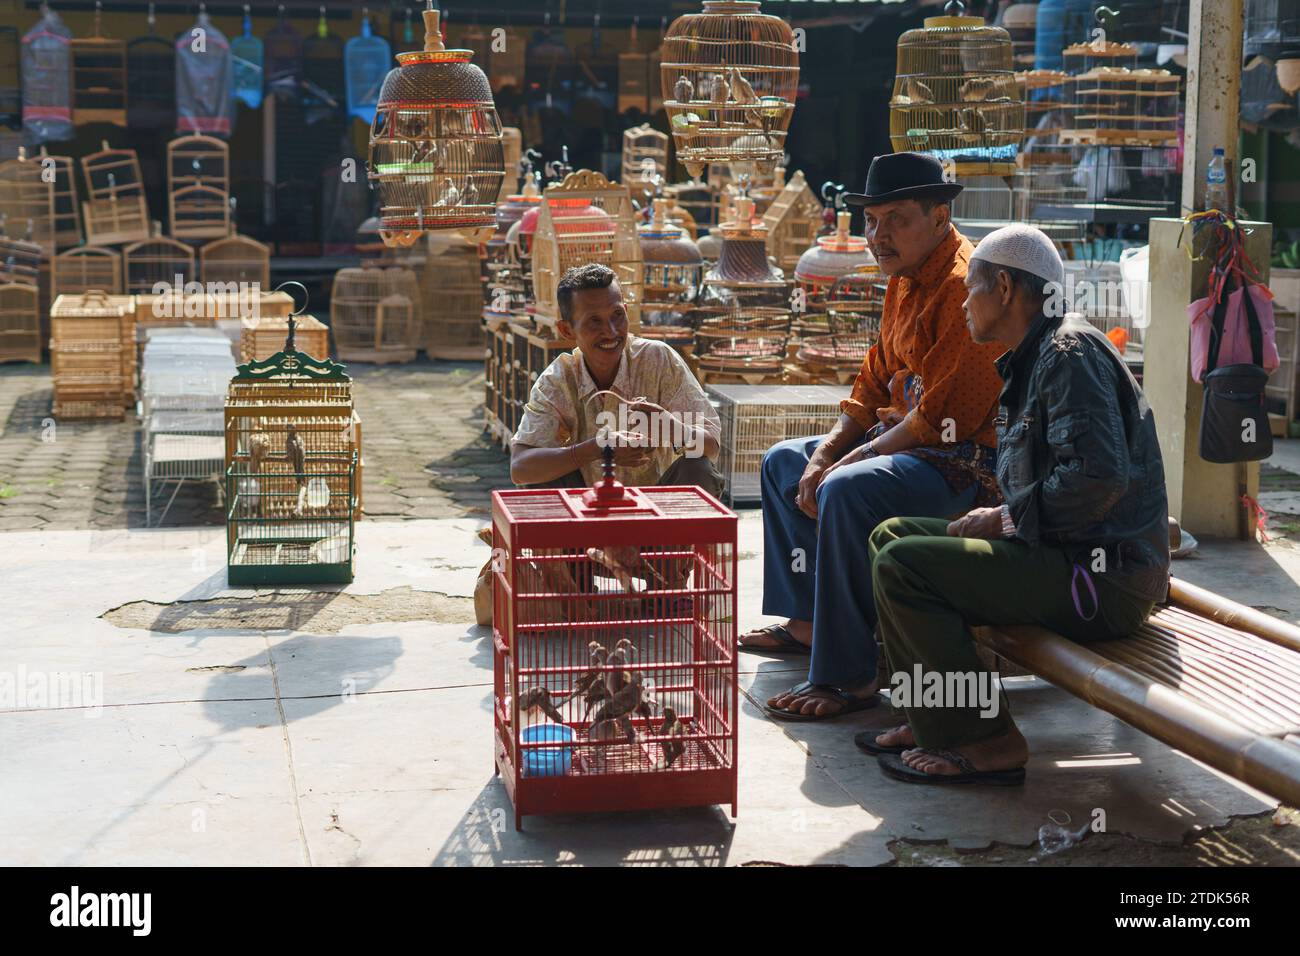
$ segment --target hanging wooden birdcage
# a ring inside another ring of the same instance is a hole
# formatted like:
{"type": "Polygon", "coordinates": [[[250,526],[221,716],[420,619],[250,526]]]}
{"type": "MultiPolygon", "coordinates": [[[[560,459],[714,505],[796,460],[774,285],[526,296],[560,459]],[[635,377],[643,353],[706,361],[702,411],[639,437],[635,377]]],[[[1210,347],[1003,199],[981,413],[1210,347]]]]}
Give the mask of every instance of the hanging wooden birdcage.
{"type": "Polygon", "coordinates": [[[924,152],[952,165],[957,176],[982,175],[1011,176],[1024,131],[1025,113],[1015,76],[1010,36],[1005,29],[986,25],[982,18],[960,15],[965,6],[957,0],[950,0],[946,16],[926,18],[923,28],[906,31],[898,41],[897,67],[890,107],[890,136],[894,150],[924,152]]]}
{"type": "Polygon", "coordinates": [[[151,227],[138,154],[132,149],[110,150],[106,141],[100,151],[81,158],[81,165],[87,188],[86,198],[82,205],[86,242],[91,245],[111,245],[139,241],[149,238],[151,227]]]}
{"type": "Polygon", "coordinates": [[[18,361],[40,362],[42,350],[39,302],[39,289],[34,285],[8,282],[0,278],[0,363],[18,361]]]}
{"type": "Polygon", "coordinates": [[[361,432],[352,397],[351,380],[342,365],[297,352],[292,330],[283,349],[264,361],[242,364],[231,381],[225,405],[228,584],[233,585],[344,583],[353,580],[354,522],[360,517],[361,432]]]}
{"type": "Polygon", "coordinates": [[[3,221],[6,234],[15,237],[24,237],[39,245],[46,255],[51,256],[56,252],[55,225],[55,185],[45,174],[39,158],[29,158],[24,148],[20,148],[18,158],[0,162],[0,221],[3,221]]]}
{"type": "Polygon", "coordinates": [[[218,138],[195,134],[179,137],[170,141],[167,148],[167,166],[171,236],[184,240],[228,237],[231,230],[229,196],[229,146],[218,138]]]}
{"type": "Polygon", "coordinates": [[[266,288],[270,283],[270,248],[264,244],[245,236],[233,235],[206,244],[199,249],[199,280],[206,286],[216,283],[245,285],[266,288]]]}
{"type": "Polygon", "coordinates": [[[703,260],[696,245],[681,228],[670,223],[668,216],[668,199],[656,198],[653,204],[653,219],[639,232],[644,262],[644,296],[640,336],[658,339],[683,350],[693,348],[696,321],[695,302],[699,292],[703,269],[703,260]]]}
{"type": "Polygon", "coordinates": [[[473,51],[445,49],[439,31],[439,13],[431,4],[424,14],[426,32],[424,50],[397,55],[399,65],[385,79],[370,137],[370,177],[377,187],[384,242],[410,246],[425,231],[458,230],[474,233],[476,241],[485,240],[494,222],[495,204],[505,176],[503,134],[488,81],[482,70],[471,62],[473,51]]]}
{"type": "Polygon", "coordinates": [[[484,279],[478,249],[456,234],[435,235],[428,238],[428,260],[421,279],[421,289],[424,306],[423,347],[430,358],[461,361],[479,359],[483,356],[484,344],[481,316],[484,304],[484,279]]]}
{"type": "Polygon", "coordinates": [[[1139,69],[1116,66],[1095,66],[1073,76],[1075,99],[1071,128],[1061,131],[1058,136],[1063,144],[1169,147],[1177,146],[1181,78],[1166,69],[1139,69]]]}
{"type": "Polygon", "coordinates": [[[127,68],[126,45],[122,40],[103,36],[101,24],[101,3],[97,2],[95,8],[93,36],[71,40],[72,94],[72,114],[74,124],[78,126],[94,123],[108,123],[124,127],[127,123],[127,68]]]}
{"type": "Polygon", "coordinates": [[[416,274],[407,268],[344,268],[335,274],[330,300],[330,325],[341,360],[383,363],[412,361],[421,343],[418,311],[422,302],[416,274]]]}
{"type": "Polygon", "coordinates": [[[52,271],[52,297],[81,294],[93,289],[101,290],[112,295],[122,294],[123,273],[120,254],[113,250],[96,247],[78,247],[63,252],[54,257],[52,271]]]}
{"type": "Polygon", "coordinates": [[[761,13],[759,3],[746,0],[705,0],[702,13],[680,16],[665,32],[660,65],[661,89],[679,159],[693,178],[698,178],[707,163],[750,164],[771,170],[781,159],[794,106],[799,72],[799,57],[793,31],[783,19],[761,13]]]}
{"type": "Polygon", "coordinates": [[[159,284],[170,288],[184,285],[195,279],[195,257],[192,248],[179,241],[158,234],[151,238],[127,245],[123,250],[124,287],[127,295],[153,293],[159,284]]]}
{"type": "Polygon", "coordinates": [[[619,52],[617,61],[618,71],[618,90],[616,108],[620,114],[632,110],[645,114],[649,113],[650,85],[659,78],[649,72],[648,57],[644,52],[634,51],[619,52]]]}
{"type": "Polygon", "coordinates": [[[537,323],[553,330],[559,315],[556,291],[560,279],[569,268],[594,263],[604,264],[615,272],[627,313],[630,331],[639,329],[643,279],[643,264],[635,214],[627,187],[610,183],[601,173],[580,169],[545,191],[537,220],[537,229],[533,241],[532,273],[537,323]]]}
{"type": "Polygon", "coordinates": [[[763,216],[763,222],[767,230],[768,253],[785,273],[792,274],[802,254],[813,245],[822,223],[824,210],[821,202],[808,185],[802,171],[796,171],[788,180],[778,196],[771,202],[763,216]]]}
{"type": "Polygon", "coordinates": [[[646,197],[654,195],[658,185],[667,179],[669,136],[645,124],[624,130],[622,144],[622,181],[644,203],[646,197]]]}

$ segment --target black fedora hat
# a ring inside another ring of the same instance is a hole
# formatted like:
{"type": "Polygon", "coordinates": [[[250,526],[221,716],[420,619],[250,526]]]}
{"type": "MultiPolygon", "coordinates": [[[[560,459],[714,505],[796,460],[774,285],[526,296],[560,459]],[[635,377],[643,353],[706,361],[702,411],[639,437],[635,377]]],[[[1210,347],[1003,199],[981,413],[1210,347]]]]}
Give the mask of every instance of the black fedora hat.
{"type": "Polygon", "coordinates": [[[930,155],[912,152],[896,152],[875,157],[870,164],[863,193],[846,193],[843,198],[846,203],[859,206],[868,206],[901,200],[929,198],[946,202],[956,197],[965,188],[959,183],[944,180],[944,164],[930,155]]]}

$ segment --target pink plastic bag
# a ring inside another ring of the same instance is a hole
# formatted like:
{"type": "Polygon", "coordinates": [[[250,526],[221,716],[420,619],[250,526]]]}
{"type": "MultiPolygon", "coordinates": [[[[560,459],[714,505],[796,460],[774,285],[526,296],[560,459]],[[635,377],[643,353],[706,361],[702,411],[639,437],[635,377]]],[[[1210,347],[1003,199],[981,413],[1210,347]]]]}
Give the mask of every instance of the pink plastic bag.
{"type": "MultiPolygon", "coordinates": [[[[1236,364],[1254,364],[1247,313],[1243,297],[1243,289],[1237,288],[1228,294],[1222,341],[1215,368],[1236,364]]],[[[1191,371],[1194,381],[1201,382],[1206,372],[1209,359],[1210,335],[1216,305],[1207,296],[1188,305],[1188,313],[1191,324],[1191,371]]],[[[1252,283],[1249,287],[1251,301],[1262,331],[1262,368],[1270,373],[1280,365],[1275,338],[1275,326],[1272,299],[1266,287],[1252,283]]]]}

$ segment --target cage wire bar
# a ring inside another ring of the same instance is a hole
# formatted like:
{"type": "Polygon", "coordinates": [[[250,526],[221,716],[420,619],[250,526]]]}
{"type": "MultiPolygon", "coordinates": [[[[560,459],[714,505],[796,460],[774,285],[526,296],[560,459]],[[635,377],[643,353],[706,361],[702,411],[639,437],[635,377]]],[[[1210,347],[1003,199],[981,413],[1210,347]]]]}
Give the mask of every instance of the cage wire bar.
{"type": "Polygon", "coordinates": [[[493,492],[493,546],[504,558],[494,570],[494,750],[497,767],[514,805],[517,829],[525,815],[729,804],[737,812],[736,516],[695,487],[624,489],[610,478],[593,489],[514,490],[493,492]]]}

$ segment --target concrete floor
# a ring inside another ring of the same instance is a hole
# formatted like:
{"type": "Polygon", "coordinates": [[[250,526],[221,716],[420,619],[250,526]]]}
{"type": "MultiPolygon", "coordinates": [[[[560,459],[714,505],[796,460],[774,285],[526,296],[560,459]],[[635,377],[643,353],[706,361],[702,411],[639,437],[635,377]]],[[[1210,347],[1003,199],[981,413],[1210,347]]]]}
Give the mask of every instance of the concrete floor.
{"type": "MultiPolygon", "coordinates": [[[[490,638],[474,624],[469,594],[487,549],[474,538],[476,518],[360,523],[357,578],[344,595],[298,592],[261,606],[238,627],[218,628],[221,612],[256,594],[225,588],[224,536],[219,529],[18,532],[0,535],[0,571],[7,583],[10,626],[0,649],[0,674],[76,671],[102,674],[102,708],[37,707],[0,713],[6,772],[0,776],[0,864],[532,864],[587,863],[736,865],[753,863],[874,865],[917,858],[915,847],[995,848],[979,862],[1027,863],[1038,827],[1064,810],[1077,827],[1103,809],[1108,833],[1045,862],[1067,864],[1106,839],[1168,851],[1173,862],[1195,862],[1185,844],[1206,829],[1242,824],[1236,816],[1271,813],[1274,804],[1038,680],[1017,678],[1008,684],[1012,707],[1034,751],[1024,789],[933,791],[890,782],[851,743],[854,730],[890,721],[884,710],[819,724],[777,724],[764,718],[755,703],[802,678],[797,666],[772,657],[743,654],[739,816],[734,822],[722,809],[527,819],[521,834],[491,764],[490,638]],[[429,611],[431,592],[447,596],[429,611]],[[408,604],[424,601],[414,620],[408,604]]],[[[1201,556],[1177,565],[1183,576],[1300,621],[1300,551],[1288,542],[1265,549],[1243,544],[1206,542],[1201,556]]],[[[741,517],[741,628],[760,622],[761,516],[750,510],[741,517]]],[[[1273,827],[1263,841],[1245,844],[1245,861],[1300,862],[1300,826],[1273,827]]],[[[1142,859],[1125,851],[1109,865],[1142,859]]]]}

